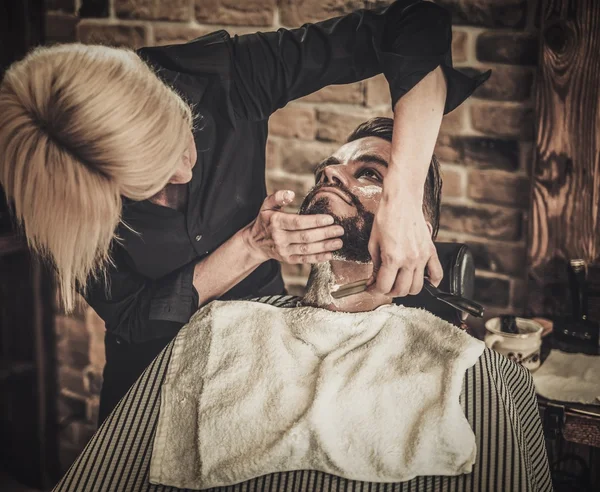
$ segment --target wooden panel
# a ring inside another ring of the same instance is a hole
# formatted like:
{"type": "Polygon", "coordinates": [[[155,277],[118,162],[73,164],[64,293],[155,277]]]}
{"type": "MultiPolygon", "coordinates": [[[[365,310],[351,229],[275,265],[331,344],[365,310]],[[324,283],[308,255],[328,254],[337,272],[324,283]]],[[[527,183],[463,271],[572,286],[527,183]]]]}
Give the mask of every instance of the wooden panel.
{"type": "Polygon", "coordinates": [[[600,261],[599,203],[600,194],[600,3],[596,0],[540,0],[541,47],[536,90],[537,135],[536,154],[533,176],[533,194],[529,244],[530,312],[549,315],[565,312],[566,266],[570,258],[581,258],[589,262],[600,261]]]}

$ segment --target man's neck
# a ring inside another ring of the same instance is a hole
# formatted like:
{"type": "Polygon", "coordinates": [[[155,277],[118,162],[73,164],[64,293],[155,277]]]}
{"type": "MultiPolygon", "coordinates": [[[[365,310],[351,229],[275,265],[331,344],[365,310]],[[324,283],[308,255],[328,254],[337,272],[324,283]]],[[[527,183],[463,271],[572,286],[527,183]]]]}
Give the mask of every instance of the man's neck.
{"type": "Polygon", "coordinates": [[[331,260],[330,262],[313,265],[307,287],[307,292],[303,299],[304,304],[327,309],[332,311],[355,312],[371,311],[382,305],[391,303],[393,298],[383,295],[363,292],[339,299],[334,299],[331,294],[336,291],[344,285],[369,278],[373,269],[372,263],[366,264],[342,260],[331,260]]]}

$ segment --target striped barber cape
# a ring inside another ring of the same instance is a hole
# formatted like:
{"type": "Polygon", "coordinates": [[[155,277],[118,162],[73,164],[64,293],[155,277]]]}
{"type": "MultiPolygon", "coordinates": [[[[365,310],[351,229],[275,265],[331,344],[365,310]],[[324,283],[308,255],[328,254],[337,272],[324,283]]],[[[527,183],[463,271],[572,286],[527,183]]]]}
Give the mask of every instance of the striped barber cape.
{"type": "MultiPolygon", "coordinates": [[[[472,473],[458,476],[427,476],[396,484],[371,483],[348,480],[317,471],[298,471],[269,474],[237,485],[212,489],[221,492],[473,492],[489,492],[552,491],[552,486],[541,424],[532,377],[527,370],[487,348],[475,365],[466,371],[461,396],[461,404],[476,437],[477,457],[472,473]]],[[[78,491],[135,492],[163,492],[183,490],[171,487],[150,484],[149,475],[152,447],[159,414],[161,386],[166,374],[173,347],[173,341],[158,356],[133,386],[92,438],[84,450],[55,488],[55,492],[78,491]]],[[[290,296],[272,296],[253,300],[285,308],[294,307],[298,298],[290,296]]]]}

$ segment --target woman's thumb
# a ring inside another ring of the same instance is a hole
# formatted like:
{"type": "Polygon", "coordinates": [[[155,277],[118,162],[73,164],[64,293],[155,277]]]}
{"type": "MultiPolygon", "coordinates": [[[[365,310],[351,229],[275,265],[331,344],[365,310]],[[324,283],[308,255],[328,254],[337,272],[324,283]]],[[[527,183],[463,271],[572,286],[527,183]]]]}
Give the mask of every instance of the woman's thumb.
{"type": "Polygon", "coordinates": [[[279,190],[272,194],[267,197],[263,203],[263,210],[267,209],[272,210],[276,210],[281,208],[287,205],[293,201],[295,194],[292,190],[279,190]]]}

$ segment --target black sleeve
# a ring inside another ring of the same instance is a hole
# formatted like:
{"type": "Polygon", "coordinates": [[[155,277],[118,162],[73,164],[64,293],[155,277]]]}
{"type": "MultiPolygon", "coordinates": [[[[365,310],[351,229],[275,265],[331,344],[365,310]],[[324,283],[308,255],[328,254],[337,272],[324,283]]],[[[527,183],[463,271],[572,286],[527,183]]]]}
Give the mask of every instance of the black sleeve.
{"type": "Polygon", "coordinates": [[[106,329],[115,335],[131,343],[140,343],[160,338],[173,337],[198,308],[199,301],[197,292],[192,283],[195,263],[190,264],[160,279],[152,280],[144,277],[131,268],[127,259],[127,254],[122,248],[116,247],[113,254],[114,266],[109,267],[106,278],[91,280],[84,295],[87,302],[105,322],[106,329]]]}
{"type": "Polygon", "coordinates": [[[290,30],[280,29],[276,32],[251,34],[231,38],[224,33],[232,61],[231,88],[232,105],[238,117],[256,120],[267,119],[269,115],[289,102],[331,84],[345,84],[361,80],[383,72],[389,82],[393,105],[433,69],[442,66],[448,85],[445,113],[451,111],[465,100],[482,83],[489,77],[490,72],[471,78],[452,68],[451,49],[452,32],[450,12],[432,3],[419,0],[398,0],[387,8],[375,10],[360,10],[344,16],[290,30]]]}

